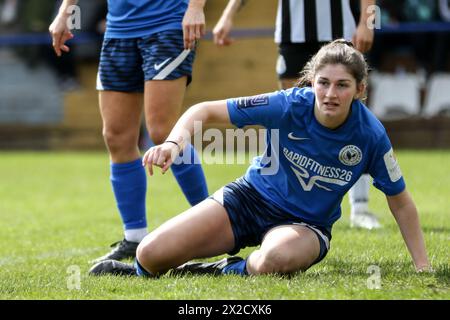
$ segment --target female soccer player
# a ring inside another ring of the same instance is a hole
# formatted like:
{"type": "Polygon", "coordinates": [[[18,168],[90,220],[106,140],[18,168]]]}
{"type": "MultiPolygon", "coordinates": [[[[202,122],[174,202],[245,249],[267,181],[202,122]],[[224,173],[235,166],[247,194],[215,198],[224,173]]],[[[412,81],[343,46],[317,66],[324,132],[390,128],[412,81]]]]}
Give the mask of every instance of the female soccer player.
{"type": "MultiPolygon", "coordinates": [[[[274,40],[277,44],[279,53],[276,65],[276,70],[279,80],[278,84],[281,89],[287,89],[295,86],[299,73],[308,60],[327,42],[340,38],[351,40],[357,50],[363,53],[367,52],[371,47],[374,39],[374,28],[370,27],[371,19],[375,17],[373,10],[376,0],[347,1],[331,0],[317,1],[313,0],[293,1],[286,1],[278,0],[277,17],[275,27],[275,36],[274,40]],[[355,13],[358,2],[360,14],[358,18],[355,13]]],[[[376,215],[369,210],[369,200],[370,178],[369,174],[363,174],[349,191],[349,201],[351,210],[350,217],[350,226],[371,229],[376,229],[382,227],[376,215]]],[[[233,41],[230,36],[234,18],[236,14],[246,1],[242,0],[230,0],[213,30],[214,42],[220,46],[230,45],[233,41]]]]}
{"type": "Polygon", "coordinates": [[[138,245],[135,267],[108,260],[93,267],[90,273],[95,275],[107,273],[156,276],[176,267],[175,273],[249,274],[253,275],[273,273],[286,274],[305,270],[325,257],[330,247],[332,225],[341,215],[340,205],[344,195],[364,172],[371,173],[376,187],[386,194],[388,204],[398,224],[417,271],[430,269],[416,207],[405,187],[405,183],[384,127],[361,102],[366,88],[367,66],[363,56],[347,41],[340,39],[323,46],[307,64],[297,87],[259,96],[200,103],[189,109],[178,121],[165,143],[151,148],[144,154],[143,163],[153,175],[153,165],[160,167],[164,173],[193,133],[195,121],[231,123],[239,127],[257,124],[268,128],[266,153],[255,159],[244,176],[220,189],[210,198],[165,223],[145,237],[138,245]],[[185,263],[191,259],[210,257],[226,253],[235,254],[243,247],[261,245],[245,259],[234,257],[211,263],[185,263]]]}
{"type": "MultiPolygon", "coordinates": [[[[133,0],[123,1],[107,0],[108,8],[106,29],[100,59],[97,81],[100,110],[103,122],[103,131],[104,139],[110,155],[110,178],[116,202],[124,228],[124,239],[118,242],[116,247],[95,261],[111,259],[120,260],[134,257],[138,243],[147,235],[146,202],[147,183],[145,171],[142,167],[138,143],[142,114],[144,110],[148,132],[153,142],[159,144],[164,141],[180,115],[186,87],[190,82],[196,42],[204,35],[205,19],[203,10],[206,0],[155,0],[151,1],[133,0]]],[[[202,169],[198,162],[188,163],[182,161],[172,166],[172,171],[189,203],[194,205],[205,199],[208,195],[206,180],[202,169]]],[[[71,12],[70,8],[77,0],[63,0],[58,14],[49,28],[52,36],[54,51],[59,56],[70,49],[64,42],[74,37],[67,24],[71,12]]],[[[195,148],[187,143],[183,153],[197,159],[195,148]]]]}

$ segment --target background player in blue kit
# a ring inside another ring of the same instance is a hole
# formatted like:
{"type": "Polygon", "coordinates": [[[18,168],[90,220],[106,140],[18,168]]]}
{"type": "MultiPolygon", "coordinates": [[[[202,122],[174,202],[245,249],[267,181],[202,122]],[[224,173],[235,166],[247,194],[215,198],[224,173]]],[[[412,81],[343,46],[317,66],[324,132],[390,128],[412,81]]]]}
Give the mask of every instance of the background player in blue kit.
{"type": "MultiPolygon", "coordinates": [[[[138,143],[143,104],[148,131],[153,142],[157,144],[163,143],[180,114],[186,87],[190,82],[195,49],[195,42],[205,34],[205,20],[203,9],[206,0],[154,0],[150,1],[134,0],[108,0],[108,9],[106,31],[101,53],[97,82],[100,110],[103,121],[103,135],[110,154],[111,168],[111,181],[117,204],[123,222],[125,236],[112,251],[97,260],[110,259],[119,260],[135,256],[137,246],[147,233],[146,210],[145,206],[147,185],[145,171],[142,167],[138,143]]],[[[187,199],[191,205],[197,204],[208,196],[206,181],[199,162],[179,163],[172,166],[172,170],[187,199]]],[[[71,13],[67,9],[78,1],[72,0],[65,0],[61,5],[59,12],[49,29],[52,36],[54,50],[58,56],[70,49],[64,42],[74,37],[66,23],[71,13]]],[[[198,158],[192,145],[186,144],[183,150],[185,156],[189,153],[191,160],[198,158]]]]}
{"type": "Polygon", "coordinates": [[[367,65],[362,54],[344,40],[336,40],[320,49],[305,67],[298,87],[258,96],[199,103],[189,109],[179,120],[164,144],[150,148],[142,158],[152,176],[154,164],[166,171],[189,138],[185,133],[194,134],[194,121],[234,124],[239,127],[247,125],[261,125],[268,129],[267,149],[264,155],[255,158],[244,176],[215,192],[213,196],[163,224],[144,238],[138,247],[135,266],[111,260],[101,261],[90,270],[91,275],[118,274],[156,276],[176,267],[174,273],[248,274],[289,273],[305,270],[325,257],[330,247],[332,225],[341,215],[340,203],[345,194],[363,173],[371,173],[376,187],[386,194],[388,204],[398,224],[417,271],[431,270],[415,204],[409,194],[384,127],[359,99],[364,98],[367,76],[367,65]],[[226,253],[234,254],[244,247],[261,245],[245,259],[233,257],[210,263],[186,262],[192,259],[210,257],[226,253]],[[275,166],[279,170],[265,170],[275,166]]]}
{"type": "MultiPolygon", "coordinates": [[[[276,70],[279,80],[279,87],[284,90],[295,86],[299,73],[307,62],[319,49],[326,42],[340,38],[344,38],[352,41],[356,49],[363,53],[367,52],[371,48],[374,37],[374,29],[370,27],[374,14],[375,0],[361,0],[357,1],[339,0],[279,0],[275,28],[275,41],[278,46],[279,55],[276,66],[276,70]]],[[[360,227],[368,229],[375,229],[381,226],[376,216],[369,209],[369,198],[370,176],[365,173],[349,191],[349,199],[351,208],[350,219],[351,226],[360,227]]],[[[230,35],[235,15],[245,2],[245,0],[230,0],[213,30],[215,44],[222,46],[232,44],[230,35]]]]}

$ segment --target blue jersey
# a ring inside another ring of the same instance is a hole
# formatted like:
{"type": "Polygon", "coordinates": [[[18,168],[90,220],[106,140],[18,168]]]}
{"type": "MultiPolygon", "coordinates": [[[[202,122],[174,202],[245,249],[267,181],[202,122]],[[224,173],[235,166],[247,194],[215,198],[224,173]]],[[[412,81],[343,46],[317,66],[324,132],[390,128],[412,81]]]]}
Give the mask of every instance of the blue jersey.
{"type": "Polygon", "coordinates": [[[369,110],[357,99],[352,103],[350,116],[338,129],[331,130],[321,125],[314,116],[314,94],[311,88],[293,88],[291,89],[257,96],[232,99],[227,100],[228,111],[232,123],[238,127],[249,125],[261,125],[268,129],[266,137],[267,149],[264,155],[255,158],[246,173],[245,178],[263,197],[288,212],[312,224],[330,228],[341,215],[341,202],[343,197],[362,174],[369,173],[374,179],[374,185],[387,195],[396,195],[405,189],[405,184],[399,167],[395,159],[390,141],[383,126],[369,110]],[[279,170],[266,170],[270,167],[279,170]]]}
{"type": "Polygon", "coordinates": [[[107,24],[105,38],[136,38],[150,35],[167,30],[182,29],[182,20],[188,5],[188,0],[108,0],[108,5],[107,24]]]}

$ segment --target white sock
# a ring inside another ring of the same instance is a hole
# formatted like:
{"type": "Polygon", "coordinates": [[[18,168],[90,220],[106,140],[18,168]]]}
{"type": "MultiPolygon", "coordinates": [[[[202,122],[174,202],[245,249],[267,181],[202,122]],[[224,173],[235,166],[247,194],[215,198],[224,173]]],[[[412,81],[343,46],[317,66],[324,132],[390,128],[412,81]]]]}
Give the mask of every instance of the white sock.
{"type": "Polygon", "coordinates": [[[147,228],[141,228],[137,229],[126,229],[124,230],[125,238],[127,241],[134,242],[141,242],[144,237],[148,234],[147,228]]]}
{"type": "Polygon", "coordinates": [[[363,174],[360,178],[350,190],[349,193],[349,200],[352,212],[363,211],[367,211],[368,209],[369,194],[370,182],[370,176],[367,174],[363,174]]]}

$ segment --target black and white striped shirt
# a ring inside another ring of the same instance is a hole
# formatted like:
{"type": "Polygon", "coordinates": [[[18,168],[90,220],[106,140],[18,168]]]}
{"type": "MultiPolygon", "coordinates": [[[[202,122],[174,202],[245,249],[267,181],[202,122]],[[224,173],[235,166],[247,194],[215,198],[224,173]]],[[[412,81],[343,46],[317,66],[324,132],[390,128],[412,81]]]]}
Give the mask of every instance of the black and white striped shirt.
{"type": "Polygon", "coordinates": [[[275,43],[282,43],[324,42],[339,38],[343,38],[351,40],[356,28],[356,24],[354,15],[355,7],[350,5],[350,0],[279,0],[276,22],[275,35],[275,43]]]}

